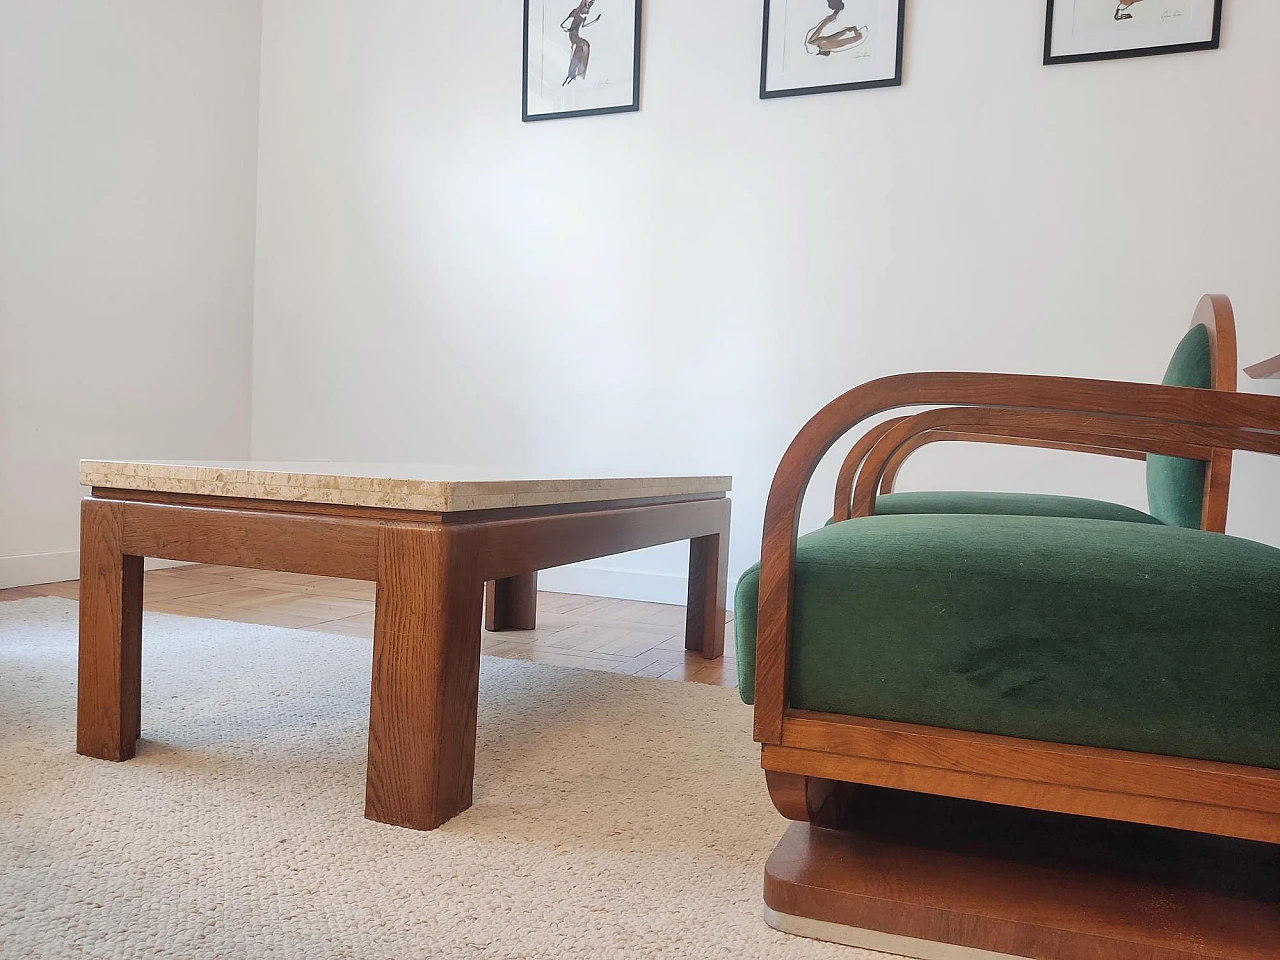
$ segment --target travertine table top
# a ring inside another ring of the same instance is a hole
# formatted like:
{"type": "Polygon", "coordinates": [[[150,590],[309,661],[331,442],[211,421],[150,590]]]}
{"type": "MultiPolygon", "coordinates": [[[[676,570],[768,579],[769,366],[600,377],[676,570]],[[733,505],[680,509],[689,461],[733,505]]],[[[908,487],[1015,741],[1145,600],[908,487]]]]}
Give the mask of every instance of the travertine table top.
{"type": "Polygon", "coordinates": [[[417,464],[351,463],[318,461],[127,461],[81,460],[80,483],[93,487],[212,496],[336,504],[444,512],[664,497],[721,495],[731,490],[731,478],[722,476],[576,479],[507,479],[476,471],[417,464]]]}

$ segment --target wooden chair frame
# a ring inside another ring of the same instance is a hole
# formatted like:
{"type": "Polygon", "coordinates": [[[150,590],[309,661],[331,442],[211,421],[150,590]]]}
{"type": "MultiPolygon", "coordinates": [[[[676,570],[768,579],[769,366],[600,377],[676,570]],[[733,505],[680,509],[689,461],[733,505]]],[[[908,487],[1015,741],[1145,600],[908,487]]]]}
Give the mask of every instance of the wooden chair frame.
{"type": "Polygon", "coordinates": [[[1127,426],[1113,418],[1062,413],[1050,415],[1007,410],[968,407],[931,410],[899,421],[874,444],[857,475],[850,516],[872,516],[877,488],[883,492],[883,481],[891,461],[900,462],[903,449],[936,432],[989,435],[995,440],[1039,442],[1050,436],[1054,443],[1114,456],[1144,459],[1148,453],[1208,461],[1232,439],[1231,434],[1214,428],[1184,424],[1144,423],[1141,427],[1127,426]]]}
{"type": "Polygon", "coordinates": [[[1280,843],[1280,770],[1039,741],[791,709],[787,701],[796,541],[801,502],[820,459],[845,433],[869,418],[903,407],[945,406],[943,411],[878,424],[854,447],[868,457],[883,443],[863,488],[873,490],[893,452],[924,430],[983,436],[1006,430],[1009,439],[1078,443],[1086,425],[1103,425],[1106,433],[1084,445],[1135,453],[1175,451],[1176,455],[1237,450],[1280,454],[1280,397],[1123,382],[976,373],[917,373],[879,379],[850,390],[819,411],[792,441],[777,470],[767,501],[762,548],[756,664],[754,729],[774,804],[788,818],[816,822],[844,791],[840,784],[868,784],[996,803],[1280,843]]]}
{"type": "MultiPolygon", "coordinates": [[[[1156,449],[1112,448],[1098,438],[1072,436],[1047,425],[1034,435],[972,429],[946,429],[918,430],[905,442],[899,444],[885,466],[879,484],[879,494],[893,493],[900,468],[917,449],[936,442],[955,441],[1057,449],[1097,455],[1145,460],[1147,453],[1164,453],[1156,449]]],[[[1228,296],[1209,293],[1200,299],[1190,326],[1204,325],[1209,335],[1212,389],[1233,392],[1237,389],[1237,341],[1233,309],[1228,296]]],[[[1215,447],[1197,452],[1167,454],[1202,460],[1208,464],[1201,522],[1201,529],[1225,532],[1233,450],[1215,447]]],[[[858,441],[843,461],[836,486],[833,516],[837,521],[874,512],[874,489],[871,494],[871,509],[863,502],[861,509],[852,503],[856,481],[873,447],[897,421],[885,421],[858,441]]]]}

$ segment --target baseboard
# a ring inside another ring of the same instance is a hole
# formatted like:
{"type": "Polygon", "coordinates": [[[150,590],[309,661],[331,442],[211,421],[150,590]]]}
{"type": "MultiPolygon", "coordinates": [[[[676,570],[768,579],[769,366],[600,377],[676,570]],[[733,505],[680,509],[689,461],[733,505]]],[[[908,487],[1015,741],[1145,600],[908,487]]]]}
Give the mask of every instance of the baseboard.
{"type": "MultiPolygon", "coordinates": [[[[79,576],[79,550],[0,557],[0,589],[76,580],[79,576]]],[[[145,563],[146,570],[185,565],[181,562],[148,558],[145,563]]]]}
{"type": "Polygon", "coordinates": [[[0,588],[52,583],[76,579],[79,575],[79,551],[61,551],[49,553],[0,557],[0,588]]]}
{"type": "MultiPolygon", "coordinates": [[[[581,565],[574,565],[541,571],[538,578],[539,589],[554,592],[682,605],[687,602],[688,581],[685,576],[644,571],[581,565]]],[[[731,610],[735,585],[731,580],[727,592],[727,605],[731,610]]]]}

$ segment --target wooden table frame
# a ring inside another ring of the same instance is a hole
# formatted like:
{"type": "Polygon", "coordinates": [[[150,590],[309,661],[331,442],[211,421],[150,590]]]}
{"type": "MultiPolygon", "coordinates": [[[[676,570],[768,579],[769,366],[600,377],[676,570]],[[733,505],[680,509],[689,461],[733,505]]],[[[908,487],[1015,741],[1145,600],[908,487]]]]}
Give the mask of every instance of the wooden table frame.
{"type": "Polygon", "coordinates": [[[490,627],[532,626],[537,570],[684,539],[691,539],[686,647],[710,659],[721,656],[724,642],[730,500],[720,494],[443,513],[97,488],[82,503],[77,753],[116,762],[133,758],[141,727],[143,557],[377,581],[365,817],[415,829],[433,829],[471,805],[476,734],[482,600],[488,592],[490,627]]]}

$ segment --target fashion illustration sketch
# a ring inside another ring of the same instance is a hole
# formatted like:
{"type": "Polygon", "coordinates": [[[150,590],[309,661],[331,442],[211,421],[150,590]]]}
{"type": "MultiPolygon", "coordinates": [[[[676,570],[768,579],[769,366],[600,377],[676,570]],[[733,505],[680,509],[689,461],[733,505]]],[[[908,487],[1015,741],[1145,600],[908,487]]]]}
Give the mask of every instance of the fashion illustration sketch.
{"type": "Polygon", "coordinates": [[[851,49],[862,44],[867,38],[867,27],[849,26],[837,29],[828,34],[824,33],[839,17],[845,9],[845,0],[828,0],[828,6],[831,12],[810,31],[805,40],[806,51],[820,56],[829,56],[833,53],[851,49]]]}
{"type": "Polygon", "coordinates": [[[560,25],[561,29],[567,32],[572,48],[568,70],[564,85],[567,85],[576,79],[586,77],[590,54],[590,43],[579,34],[583,28],[599,21],[602,15],[598,14],[592,19],[587,19],[596,0],[582,0],[564,19],[560,25]]]}
{"type": "Polygon", "coordinates": [[[1224,0],[1046,0],[1045,64],[1060,64],[1216,49],[1219,45],[1224,0]]]}
{"type": "Polygon", "coordinates": [[[524,0],[522,120],[529,121],[638,111],[639,105],[642,0],[524,0]]]}
{"type": "MultiPolygon", "coordinates": [[[[906,0],[763,0],[763,18],[760,95],[763,99],[901,85],[906,0]]],[[[1103,0],[1108,10],[1117,0],[1103,0]]]]}

